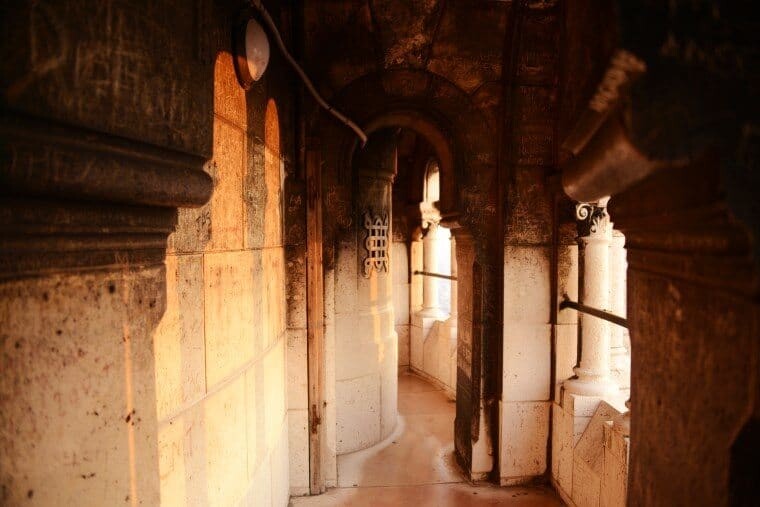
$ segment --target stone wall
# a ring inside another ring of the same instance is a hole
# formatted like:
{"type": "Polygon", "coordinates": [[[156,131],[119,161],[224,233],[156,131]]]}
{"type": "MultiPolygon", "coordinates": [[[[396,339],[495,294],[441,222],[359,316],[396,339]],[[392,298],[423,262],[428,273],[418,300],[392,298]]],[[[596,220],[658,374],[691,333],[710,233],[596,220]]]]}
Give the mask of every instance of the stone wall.
{"type": "MultiPolygon", "coordinates": [[[[552,192],[547,183],[556,165],[556,142],[555,138],[560,61],[557,56],[562,10],[557,2],[525,3],[517,5],[508,60],[511,66],[505,79],[509,110],[505,118],[505,154],[508,165],[503,197],[505,219],[503,265],[503,358],[500,412],[500,483],[505,484],[527,483],[541,478],[547,470],[553,361],[559,337],[565,339],[570,328],[562,327],[556,318],[553,284],[556,278],[557,258],[555,254],[557,231],[552,192]]],[[[563,267],[572,266],[572,251],[563,251],[563,267]]]]}
{"type": "MultiPolygon", "coordinates": [[[[471,448],[470,425],[495,432],[495,402],[500,374],[501,327],[500,310],[502,247],[498,209],[498,130],[502,93],[501,75],[503,51],[511,4],[498,2],[472,5],[455,2],[406,3],[391,1],[372,7],[368,1],[351,3],[323,2],[306,4],[304,12],[305,30],[305,59],[307,70],[323,93],[331,99],[335,107],[371,131],[385,126],[412,129],[431,144],[441,165],[441,202],[443,215],[471,229],[477,240],[476,257],[484,273],[484,304],[477,309],[483,332],[478,338],[478,353],[467,352],[457,373],[457,390],[468,389],[480,400],[480,394],[487,391],[490,401],[486,410],[466,411],[467,418],[457,418],[461,444],[471,448]],[[482,412],[489,418],[482,425],[478,415],[482,412]],[[472,378],[473,372],[486,378],[472,378]],[[478,32],[479,38],[466,35],[478,32]]],[[[354,189],[351,161],[354,151],[355,136],[326,115],[316,114],[311,119],[310,134],[318,137],[323,159],[325,207],[325,277],[330,277],[335,265],[337,248],[351,237],[351,195],[354,189]]],[[[462,449],[465,466],[469,468],[470,450],[462,449]]],[[[473,263],[464,268],[471,271],[473,263]]]]}
{"type": "Polygon", "coordinates": [[[590,89],[573,91],[574,99],[565,102],[566,124],[570,127],[607,67],[611,50],[617,46],[640,60],[643,73],[623,89],[625,112],[611,107],[593,133],[579,124],[572,135],[588,140],[576,149],[574,168],[588,180],[571,190],[589,201],[610,195],[610,215],[625,237],[629,265],[627,311],[631,345],[630,460],[627,505],[750,505],[757,501],[754,470],[745,456],[757,452],[757,439],[749,438],[758,415],[758,261],[757,242],[760,220],[756,196],[759,185],[755,145],[757,124],[753,98],[757,96],[756,42],[747,35],[757,31],[757,22],[750,22],[750,5],[737,4],[729,8],[718,2],[647,2],[632,4],[625,2],[599,2],[599,9],[570,11],[565,28],[569,60],[577,65],[568,72],[566,82],[588,83],[590,89]],[[643,160],[638,180],[632,183],[617,169],[627,167],[635,156],[643,160]],[[611,165],[591,158],[594,150],[620,153],[611,165]],[[625,125],[624,133],[614,142],[607,136],[619,125],[625,125]],[[617,23],[607,23],[615,7],[617,23]],[[658,20],[658,28],[652,29],[651,20],[658,20]]]}
{"type": "Polygon", "coordinates": [[[0,320],[3,329],[0,362],[0,502],[4,505],[80,505],[237,504],[286,505],[288,500],[288,418],[286,410],[286,318],[295,317],[288,311],[282,225],[283,181],[292,171],[293,135],[291,89],[275,61],[262,81],[246,94],[237,83],[229,52],[230,32],[238,4],[166,2],[104,8],[100,3],[83,0],[62,5],[15,1],[3,6],[2,87],[3,115],[2,228],[0,247],[0,320]],[[6,41],[32,40],[35,50],[6,41]]]}
{"type": "Polygon", "coordinates": [[[356,162],[357,177],[352,232],[340,245],[336,253],[335,294],[335,336],[336,450],[338,455],[370,447],[387,437],[397,426],[398,339],[395,330],[393,300],[392,213],[391,194],[392,182],[396,169],[396,137],[393,131],[385,130],[374,134],[356,162]],[[375,235],[382,237],[384,248],[374,254],[388,256],[386,262],[372,263],[370,249],[372,245],[370,237],[375,235]],[[385,230],[372,230],[380,224],[385,230]]]}
{"type": "Polygon", "coordinates": [[[215,67],[214,155],[206,166],[216,185],[210,202],[199,210],[180,210],[178,230],[170,237],[167,255],[167,309],[155,335],[161,487],[162,502],[170,503],[184,497],[189,502],[196,500],[195,492],[186,487],[188,477],[197,467],[205,472],[208,503],[221,505],[269,498],[272,505],[286,505],[289,496],[288,429],[286,406],[285,267],[282,224],[284,162],[282,156],[280,113],[275,100],[254,92],[247,95],[237,83],[230,53],[221,52],[215,67]],[[198,463],[199,456],[206,456],[206,463],[198,463]]]}

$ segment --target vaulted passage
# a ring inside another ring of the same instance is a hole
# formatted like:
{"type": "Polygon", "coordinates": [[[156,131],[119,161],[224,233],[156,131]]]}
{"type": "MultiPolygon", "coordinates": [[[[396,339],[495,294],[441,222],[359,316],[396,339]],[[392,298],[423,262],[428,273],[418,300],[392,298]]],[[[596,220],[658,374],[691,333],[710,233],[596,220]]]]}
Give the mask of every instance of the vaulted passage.
{"type": "Polygon", "coordinates": [[[0,506],[85,506],[487,505],[596,507],[760,504],[755,483],[760,408],[760,276],[757,148],[760,27],[750,2],[671,0],[201,0],[189,1],[7,0],[0,11],[0,506]]]}
{"type": "Polygon", "coordinates": [[[455,408],[443,389],[413,373],[405,372],[400,375],[398,386],[399,421],[396,430],[379,444],[365,450],[338,457],[338,487],[320,496],[294,499],[292,505],[306,507],[366,505],[404,507],[427,506],[470,506],[501,505],[518,507],[537,506],[559,506],[563,504],[549,488],[499,488],[486,483],[475,485],[470,484],[456,463],[454,455],[453,427],[455,408]]]}

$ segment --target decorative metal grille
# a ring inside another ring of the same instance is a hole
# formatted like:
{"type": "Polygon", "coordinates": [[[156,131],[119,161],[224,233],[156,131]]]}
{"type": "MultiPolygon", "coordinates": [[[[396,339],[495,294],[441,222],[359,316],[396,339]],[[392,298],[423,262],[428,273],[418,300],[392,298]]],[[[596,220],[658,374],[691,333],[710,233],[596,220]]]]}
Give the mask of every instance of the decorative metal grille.
{"type": "Polygon", "coordinates": [[[365,247],[367,251],[367,256],[364,261],[364,277],[369,278],[373,270],[379,272],[383,271],[388,272],[388,241],[389,219],[387,214],[371,216],[370,212],[365,212],[364,217],[364,225],[366,232],[365,247]]]}

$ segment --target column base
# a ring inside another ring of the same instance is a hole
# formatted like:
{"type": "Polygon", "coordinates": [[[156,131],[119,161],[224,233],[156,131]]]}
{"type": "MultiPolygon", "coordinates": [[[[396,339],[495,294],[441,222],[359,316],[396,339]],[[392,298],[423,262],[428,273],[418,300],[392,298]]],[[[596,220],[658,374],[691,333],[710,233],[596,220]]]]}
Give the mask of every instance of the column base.
{"type": "Polygon", "coordinates": [[[446,320],[449,316],[449,314],[443,310],[439,308],[424,308],[418,312],[418,316],[425,318],[431,318],[439,320],[446,320]]]}
{"type": "Polygon", "coordinates": [[[615,382],[610,379],[588,379],[574,378],[565,381],[562,386],[565,391],[572,394],[576,394],[586,396],[590,396],[605,397],[614,395],[618,393],[619,389],[615,382]]]}

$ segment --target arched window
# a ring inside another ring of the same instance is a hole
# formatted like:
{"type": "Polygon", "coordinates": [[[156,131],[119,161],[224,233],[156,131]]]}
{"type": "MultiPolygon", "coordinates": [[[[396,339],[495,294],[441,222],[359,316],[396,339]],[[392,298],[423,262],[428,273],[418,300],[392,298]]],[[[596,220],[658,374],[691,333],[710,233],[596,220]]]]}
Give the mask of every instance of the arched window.
{"type": "Polygon", "coordinates": [[[424,197],[424,201],[432,205],[436,203],[440,200],[440,173],[438,161],[431,159],[427,164],[425,175],[424,197]]]}

